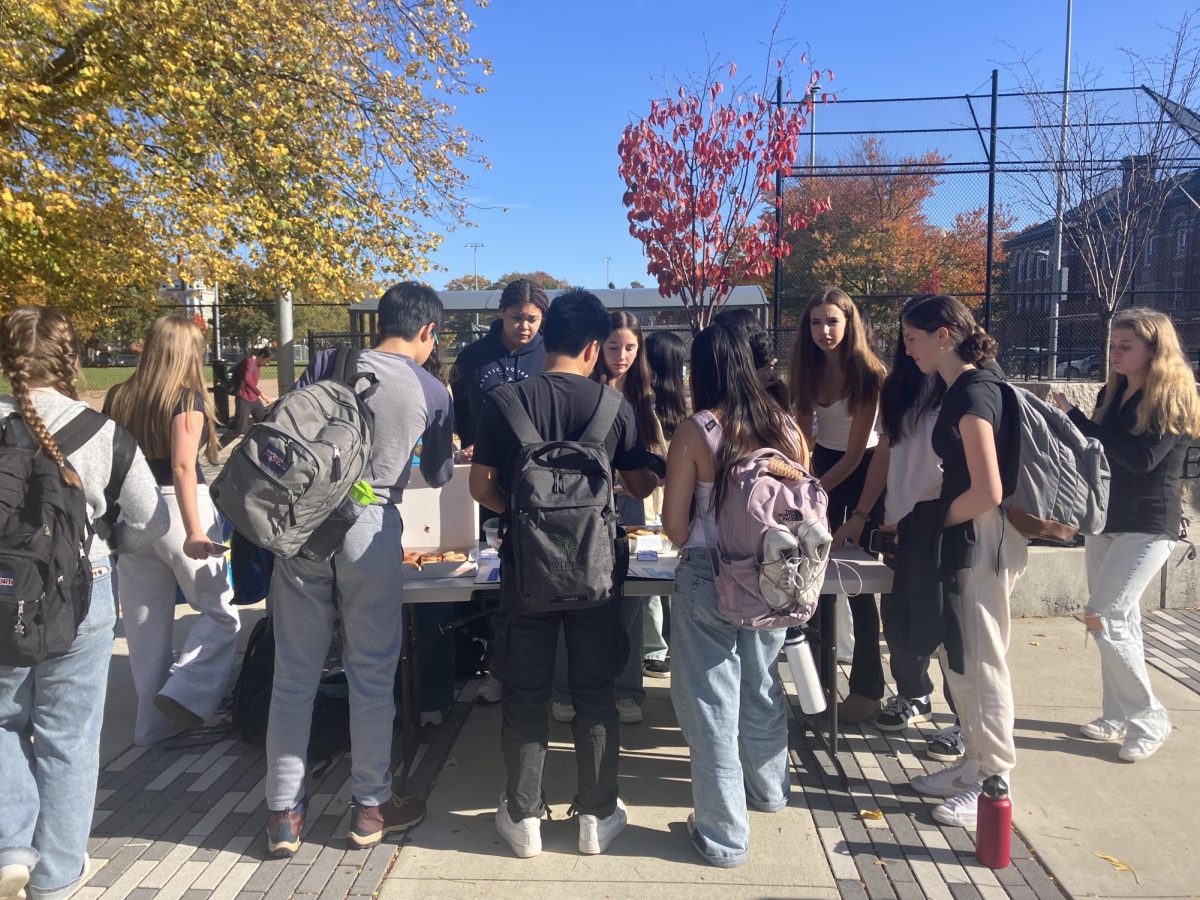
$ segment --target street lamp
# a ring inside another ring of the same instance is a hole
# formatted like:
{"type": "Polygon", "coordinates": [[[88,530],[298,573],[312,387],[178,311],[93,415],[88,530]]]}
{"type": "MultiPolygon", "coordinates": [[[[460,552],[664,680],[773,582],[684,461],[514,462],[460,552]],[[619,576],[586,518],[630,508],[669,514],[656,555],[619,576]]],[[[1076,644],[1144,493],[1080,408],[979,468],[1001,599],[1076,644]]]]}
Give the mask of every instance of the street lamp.
{"type": "Polygon", "coordinates": [[[611,280],[609,274],[609,265],[611,261],[612,257],[608,256],[601,257],[605,263],[606,271],[604,286],[607,287],[611,284],[611,280]]]}
{"type": "Polygon", "coordinates": [[[473,250],[473,281],[474,289],[478,291],[479,287],[477,265],[477,252],[479,248],[485,247],[485,244],[478,242],[474,242],[468,243],[465,246],[473,250]]]}

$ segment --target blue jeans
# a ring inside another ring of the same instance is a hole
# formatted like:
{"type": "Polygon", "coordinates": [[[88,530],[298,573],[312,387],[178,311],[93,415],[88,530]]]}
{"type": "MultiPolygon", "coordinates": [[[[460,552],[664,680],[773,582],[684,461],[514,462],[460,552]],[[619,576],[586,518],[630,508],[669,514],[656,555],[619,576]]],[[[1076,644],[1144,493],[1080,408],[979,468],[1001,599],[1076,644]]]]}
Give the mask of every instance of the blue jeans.
{"type": "Polygon", "coordinates": [[[28,897],[46,900],[63,897],[75,889],[83,874],[98,777],[100,736],[116,617],[116,605],[111,563],[107,557],[94,561],[91,606],[68,653],[29,667],[0,667],[0,867],[16,863],[31,868],[28,897]]]}
{"type": "Polygon", "coordinates": [[[672,600],[672,700],[680,726],[690,748],[694,817],[693,845],[708,862],[721,867],[735,867],[747,862],[749,847],[748,803],[759,811],[776,812],[787,806],[790,788],[787,722],[783,689],[776,666],[785,637],[784,629],[756,631],[735,627],[718,612],[714,580],[716,565],[715,551],[688,548],[681,555],[672,600]]]}

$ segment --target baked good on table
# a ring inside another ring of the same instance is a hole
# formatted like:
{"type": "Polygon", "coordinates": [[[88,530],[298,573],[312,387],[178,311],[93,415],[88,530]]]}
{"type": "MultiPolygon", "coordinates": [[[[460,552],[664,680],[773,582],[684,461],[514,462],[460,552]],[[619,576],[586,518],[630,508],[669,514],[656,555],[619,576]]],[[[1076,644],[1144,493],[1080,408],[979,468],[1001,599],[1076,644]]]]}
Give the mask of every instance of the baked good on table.
{"type": "Polygon", "coordinates": [[[422,553],[415,551],[409,551],[404,553],[403,562],[404,564],[413,566],[415,569],[420,570],[422,563],[421,564],[422,553]]]}
{"type": "Polygon", "coordinates": [[[455,551],[448,551],[443,554],[443,558],[445,562],[465,562],[468,557],[466,553],[455,551]]]}
{"type": "Polygon", "coordinates": [[[444,561],[444,555],[441,553],[435,552],[421,553],[420,560],[420,564],[423,565],[434,563],[439,563],[444,561]]]}

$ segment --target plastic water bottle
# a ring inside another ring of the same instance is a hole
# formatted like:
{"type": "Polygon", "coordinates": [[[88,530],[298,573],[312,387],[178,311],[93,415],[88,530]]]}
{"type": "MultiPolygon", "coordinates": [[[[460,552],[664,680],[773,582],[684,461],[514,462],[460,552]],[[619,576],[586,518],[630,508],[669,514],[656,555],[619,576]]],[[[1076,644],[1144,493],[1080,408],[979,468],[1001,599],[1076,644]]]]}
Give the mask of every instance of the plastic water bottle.
{"type": "Polygon", "coordinates": [[[1010,864],[1012,808],[1008,784],[1002,776],[994,775],[984,781],[977,808],[976,856],[981,864],[993,869],[1002,869],[1010,864]]]}
{"type": "Polygon", "coordinates": [[[798,628],[789,630],[784,646],[785,654],[801,708],[806,715],[813,715],[823,712],[827,705],[811,649],[802,630],[798,628]]]}

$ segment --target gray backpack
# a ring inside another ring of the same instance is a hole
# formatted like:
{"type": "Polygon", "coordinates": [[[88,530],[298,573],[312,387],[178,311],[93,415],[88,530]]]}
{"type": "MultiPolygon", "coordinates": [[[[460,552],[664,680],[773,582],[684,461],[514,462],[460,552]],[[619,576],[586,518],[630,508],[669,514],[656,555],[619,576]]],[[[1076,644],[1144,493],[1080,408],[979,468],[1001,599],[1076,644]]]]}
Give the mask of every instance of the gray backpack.
{"type": "Polygon", "coordinates": [[[604,444],[623,402],[619,392],[606,388],[584,433],[575,441],[544,441],[511,386],[500,386],[488,394],[503,413],[521,446],[509,486],[507,511],[502,520],[503,533],[501,594],[504,605],[517,612],[549,612],[592,607],[607,603],[623,576],[628,560],[628,543],[618,526],[613,489],[612,465],[604,444]]]}
{"type": "Polygon", "coordinates": [[[1078,534],[1100,534],[1106,524],[1111,471],[1101,444],[1095,439],[1085,437],[1062,411],[1024,389],[1002,383],[1006,415],[1014,415],[1019,424],[1020,442],[1020,459],[1013,492],[1004,503],[1007,517],[1025,537],[1070,544],[1078,534]]]}
{"type": "Polygon", "coordinates": [[[301,557],[321,562],[339,549],[347,532],[362,508],[349,496],[351,486],[365,474],[372,445],[373,416],[364,401],[378,388],[374,374],[357,372],[358,351],[340,346],[332,371],[327,377],[285,394],[272,406],[265,420],[252,426],[209,489],[216,506],[234,527],[252,542],[281,558],[301,557]],[[369,385],[360,392],[355,385],[366,380],[369,385]]]}

